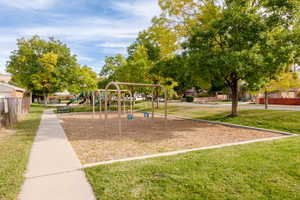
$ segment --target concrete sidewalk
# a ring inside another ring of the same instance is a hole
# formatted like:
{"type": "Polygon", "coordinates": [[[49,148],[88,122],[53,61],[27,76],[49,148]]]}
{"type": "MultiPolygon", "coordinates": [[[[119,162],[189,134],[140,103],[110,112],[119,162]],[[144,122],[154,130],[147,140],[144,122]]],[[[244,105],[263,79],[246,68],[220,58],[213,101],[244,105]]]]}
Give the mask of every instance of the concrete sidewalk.
{"type": "Polygon", "coordinates": [[[29,163],[27,167],[26,179],[20,195],[18,199],[23,200],[94,200],[96,199],[89,184],[86,179],[84,173],[80,170],[82,166],[66,137],[57,117],[53,112],[48,110],[44,112],[39,129],[32,148],[29,163]]]}

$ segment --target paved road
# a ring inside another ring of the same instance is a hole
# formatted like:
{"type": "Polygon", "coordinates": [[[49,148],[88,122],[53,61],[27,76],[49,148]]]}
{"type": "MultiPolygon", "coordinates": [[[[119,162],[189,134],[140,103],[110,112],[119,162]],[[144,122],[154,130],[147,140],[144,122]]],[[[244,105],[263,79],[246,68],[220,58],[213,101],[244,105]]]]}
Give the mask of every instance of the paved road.
{"type": "MultiPolygon", "coordinates": [[[[232,105],[230,104],[199,104],[183,102],[179,102],[177,103],[170,103],[170,105],[184,106],[188,106],[205,107],[229,107],[232,105]]],[[[295,106],[277,105],[269,105],[269,109],[272,110],[285,110],[296,111],[300,111],[300,106],[295,106]]],[[[239,106],[239,108],[250,109],[265,109],[264,106],[265,105],[259,105],[244,103],[240,103],[239,106]]]]}

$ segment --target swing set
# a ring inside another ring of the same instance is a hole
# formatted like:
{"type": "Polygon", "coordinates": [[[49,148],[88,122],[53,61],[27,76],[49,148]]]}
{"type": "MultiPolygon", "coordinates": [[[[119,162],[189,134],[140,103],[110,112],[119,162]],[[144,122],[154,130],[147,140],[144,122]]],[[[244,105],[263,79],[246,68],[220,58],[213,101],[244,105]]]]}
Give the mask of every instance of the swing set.
{"type": "MultiPolygon", "coordinates": [[[[104,119],[104,123],[105,125],[108,118],[108,111],[109,93],[113,92],[117,93],[117,109],[118,123],[119,133],[121,133],[122,129],[122,101],[123,103],[123,113],[125,113],[126,105],[126,100],[124,96],[122,100],[122,93],[127,93],[129,94],[130,108],[130,112],[127,116],[127,120],[134,120],[133,109],[133,103],[134,97],[131,91],[129,90],[122,90],[121,91],[120,86],[139,87],[148,87],[152,88],[151,94],[151,98],[152,108],[151,118],[155,118],[154,107],[154,90],[157,89],[162,89],[164,94],[164,119],[166,122],[167,118],[167,90],[162,85],[156,84],[133,83],[123,82],[112,82],[108,83],[105,89],[98,90],[94,92],[93,93],[93,112],[95,115],[95,93],[99,93],[99,108],[100,118],[102,114],[102,102],[104,98],[104,111],[105,115],[104,119]],[[110,89],[111,87],[115,87],[115,89],[110,89]]],[[[150,113],[146,112],[144,112],[144,117],[146,118],[150,118],[150,113]]]]}
{"type": "MultiPolygon", "coordinates": [[[[109,90],[101,89],[93,92],[92,102],[93,106],[92,111],[93,111],[93,115],[95,115],[95,107],[98,103],[99,105],[99,115],[101,119],[102,117],[102,111],[103,113],[102,106],[102,102],[106,101],[105,100],[105,95],[106,93],[108,97],[108,94],[114,92],[114,93],[119,91],[116,90],[108,89],[109,90]],[[98,101],[95,101],[96,100],[98,101]]],[[[133,107],[132,94],[130,90],[120,90],[120,92],[125,94],[128,93],[131,100],[130,101],[130,106],[129,104],[130,110],[131,115],[133,111],[132,112],[133,107]]],[[[123,98],[123,111],[125,114],[126,110],[126,100],[124,96],[123,98]]]]}

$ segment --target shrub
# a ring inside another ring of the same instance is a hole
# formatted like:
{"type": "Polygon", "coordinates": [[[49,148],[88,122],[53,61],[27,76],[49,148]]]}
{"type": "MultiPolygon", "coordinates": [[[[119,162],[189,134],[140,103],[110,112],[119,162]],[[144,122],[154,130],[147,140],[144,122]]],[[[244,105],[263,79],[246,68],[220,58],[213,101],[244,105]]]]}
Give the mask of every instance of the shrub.
{"type": "Polygon", "coordinates": [[[199,95],[197,96],[202,97],[209,97],[209,94],[206,92],[201,92],[197,94],[199,95]]]}
{"type": "Polygon", "coordinates": [[[194,97],[192,96],[186,96],[186,101],[189,102],[193,102],[194,101],[194,97]]]}

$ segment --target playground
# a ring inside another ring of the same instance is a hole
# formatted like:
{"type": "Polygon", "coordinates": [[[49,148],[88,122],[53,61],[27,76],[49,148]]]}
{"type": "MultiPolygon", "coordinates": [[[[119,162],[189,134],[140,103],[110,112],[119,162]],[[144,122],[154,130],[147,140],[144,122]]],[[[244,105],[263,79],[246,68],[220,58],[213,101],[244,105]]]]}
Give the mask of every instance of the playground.
{"type": "Polygon", "coordinates": [[[170,116],[167,113],[168,105],[166,100],[163,102],[164,114],[162,115],[155,113],[154,99],[159,99],[154,94],[155,89],[162,89],[165,100],[167,97],[167,93],[165,88],[160,85],[117,82],[110,82],[105,89],[92,92],[92,98],[93,112],[87,113],[66,113],[59,116],[63,128],[68,138],[82,163],[86,164],[104,161],[108,161],[167,152],[203,147],[233,143],[252,140],[275,137],[280,135],[275,133],[264,131],[233,127],[170,116]],[[152,107],[151,112],[138,112],[134,110],[132,94],[129,90],[120,90],[121,86],[140,87],[148,87],[152,88],[151,97],[152,107]],[[110,110],[108,106],[112,104],[112,100],[115,102],[117,110],[110,110]],[[130,101],[126,100],[125,96],[126,92],[129,96],[130,101]],[[99,111],[95,111],[96,106],[100,106],[99,111]],[[117,89],[116,90],[108,89],[113,86],[117,89]],[[111,97],[111,93],[116,94],[111,97]]]}
{"type": "Polygon", "coordinates": [[[173,151],[185,149],[189,149],[208,146],[231,143],[280,136],[274,133],[253,130],[240,128],[235,128],[219,125],[172,117],[169,117],[165,124],[163,117],[158,115],[153,119],[144,117],[143,113],[134,113],[134,120],[125,121],[128,119],[122,119],[123,128],[121,133],[118,132],[118,117],[117,113],[109,113],[105,128],[105,120],[100,118],[90,113],[74,113],[60,115],[61,124],[67,136],[79,158],[84,164],[125,158],[173,151]]]}

